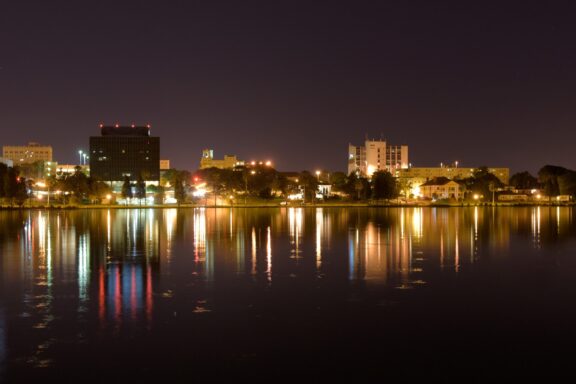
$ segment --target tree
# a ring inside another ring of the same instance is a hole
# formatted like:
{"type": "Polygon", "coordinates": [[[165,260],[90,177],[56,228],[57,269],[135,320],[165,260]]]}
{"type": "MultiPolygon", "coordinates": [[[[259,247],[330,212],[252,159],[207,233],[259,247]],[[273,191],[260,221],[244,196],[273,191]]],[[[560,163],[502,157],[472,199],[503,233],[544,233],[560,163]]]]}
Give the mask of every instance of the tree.
{"type": "Polygon", "coordinates": [[[62,189],[71,193],[79,199],[86,198],[89,192],[89,180],[87,176],[83,173],[81,167],[77,166],[74,173],[65,177],[62,181],[62,189]]]}
{"type": "Polygon", "coordinates": [[[9,198],[13,198],[16,194],[18,177],[18,170],[12,167],[8,167],[7,171],[4,176],[4,186],[5,196],[9,198]]]}
{"type": "Polygon", "coordinates": [[[539,170],[538,175],[539,181],[543,184],[545,192],[547,196],[568,195],[576,195],[576,172],[559,166],[546,165],[539,170]]]}
{"type": "Polygon", "coordinates": [[[23,205],[26,199],[28,199],[29,195],[28,194],[29,184],[25,178],[22,177],[17,179],[16,187],[15,192],[14,198],[15,198],[18,205],[23,205]]]}
{"type": "Polygon", "coordinates": [[[99,202],[103,198],[108,194],[112,193],[111,189],[105,182],[99,181],[93,178],[89,178],[88,182],[89,188],[89,196],[90,200],[99,202]]]}
{"type": "Polygon", "coordinates": [[[392,174],[386,171],[378,171],[373,173],[371,181],[372,181],[372,197],[375,199],[392,199],[398,197],[398,189],[396,181],[392,174]]]}
{"type": "Polygon", "coordinates": [[[537,179],[528,172],[524,170],[523,172],[519,172],[511,176],[509,182],[510,186],[512,186],[517,189],[521,189],[525,190],[539,188],[539,184],[537,179]]]}
{"type": "Polygon", "coordinates": [[[559,191],[561,195],[569,195],[576,196],[576,172],[571,170],[566,173],[558,178],[559,191]]]}
{"type": "Polygon", "coordinates": [[[128,199],[133,197],[132,188],[132,186],[130,180],[128,176],[125,176],[124,178],[124,182],[122,186],[122,190],[121,194],[124,199],[128,199]]]}
{"type": "Polygon", "coordinates": [[[161,204],[164,202],[165,194],[165,188],[162,186],[159,186],[151,185],[147,188],[149,192],[153,193],[154,197],[154,203],[157,204],[161,204]]]}
{"type": "Polygon", "coordinates": [[[355,172],[351,172],[349,176],[348,174],[345,190],[349,197],[354,199],[359,200],[367,199],[370,194],[370,185],[369,180],[363,177],[359,177],[355,172]]]}
{"type": "Polygon", "coordinates": [[[490,173],[487,167],[481,167],[474,170],[473,175],[474,176],[461,180],[469,194],[469,196],[475,194],[481,195],[486,197],[490,196],[494,196],[497,189],[503,187],[503,183],[494,174],[490,173]]]}
{"type": "Polygon", "coordinates": [[[140,200],[145,198],[146,196],[146,185],[142,175],[139,175],[137,182],[136,181],[135,197],[139,199],[140,200]]]}
{"type": "Polygon", "coordinates": [[[303,189],[304,201],[313,201],[316,196],[316,192],[318,188],[318,182],[317,178],[307,171],[302,171],[299,176],[299,184],[303,189]]]}
{"type": "Polygon", "coordinates": [[[184,203],[186,196],[185,188],[183,184],[183,180],[179,178],[177,178],[174,182],[174,197],[177,201],[179,206],[183,201],[184,203]]]}
{"type": "Polygon", "coordinates": [[[346,174],[342,172],[333,172],[331,176],[331,182],[333,190],[337,192],[346,192],[346,188],[347,178],[346,174]]]}

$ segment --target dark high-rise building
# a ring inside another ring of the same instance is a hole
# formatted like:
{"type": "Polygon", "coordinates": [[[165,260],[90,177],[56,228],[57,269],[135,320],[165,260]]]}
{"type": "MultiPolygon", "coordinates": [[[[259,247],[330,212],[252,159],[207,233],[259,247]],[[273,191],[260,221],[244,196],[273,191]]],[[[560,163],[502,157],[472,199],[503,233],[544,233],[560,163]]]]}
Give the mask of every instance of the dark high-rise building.
{"type": "Polygon", "coordinates": [[[123,181],[125,176],[129,176],[132,181],[137,180],[140,174],[147,181],[158,181],[160,177],[159,165],[160,161],[160,138],[150,136],[150,126],[105,126],[100,124],[101,136],[90,137],[90,175],[104,181],[123,181]]]}

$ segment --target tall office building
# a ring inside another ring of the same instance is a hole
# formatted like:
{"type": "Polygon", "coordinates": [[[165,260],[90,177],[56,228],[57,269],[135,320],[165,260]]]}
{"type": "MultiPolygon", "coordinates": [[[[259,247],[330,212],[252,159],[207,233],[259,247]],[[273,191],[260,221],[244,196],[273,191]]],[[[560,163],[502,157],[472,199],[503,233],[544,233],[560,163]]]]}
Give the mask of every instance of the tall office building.
{"type": "Polygon", "coordinates": [[[366,140],[364,146],[359,146],[349,145],[348,168],[348,174],[355,172],[360,175],[370,177],[375,171],[388,171],[392,173],[399,169],[408,168],[409,164],[408,157],[408,146],[404,145],[389,145],[386,141],[380,140],[366,140]]]}
{"type": "Polygon", "coordinates": [[[37,161],[52,161],[52,147],[47,145],[42,145],[31,141],[27,146],[3,146],[3,158],[12,160],[14,165],[18,165],[28,163],[33,163],[37,161]]]}
{"type": "Polygon", "coordinates": [[[150,126],[118,126],[108,126],[100,125],[101,136],[90,137],[90,175],[106,182],[116,182],[123,181],[126,175],[134,181],[141,175],[146,182],[158,182],[160,177],[160,138],[150,136],[150,126]]]}

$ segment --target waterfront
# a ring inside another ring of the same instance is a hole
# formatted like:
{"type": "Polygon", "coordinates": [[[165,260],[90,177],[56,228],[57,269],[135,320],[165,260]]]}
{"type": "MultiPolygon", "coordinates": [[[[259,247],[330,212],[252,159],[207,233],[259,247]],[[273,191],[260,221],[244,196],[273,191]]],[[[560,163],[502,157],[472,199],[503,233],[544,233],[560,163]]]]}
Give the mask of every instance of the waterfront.
{"type": "Polygon", "coordinates": [[[62,381],[191,380],[198,378],[242,377],[275,379],[293,376],[314,379],[337,377],[384,379],[388,377],[492,380],[537,374],[555,375],[566,371],[572,355],[562,351],[575,342],[576,224],[572,207],[358,208],[285,208],[253,209],[234,208],[74,210],[68,211],[18,210],[0,212],[0,341],[1,379],[16,382],[39,378],[57,378],[62,381]]]}

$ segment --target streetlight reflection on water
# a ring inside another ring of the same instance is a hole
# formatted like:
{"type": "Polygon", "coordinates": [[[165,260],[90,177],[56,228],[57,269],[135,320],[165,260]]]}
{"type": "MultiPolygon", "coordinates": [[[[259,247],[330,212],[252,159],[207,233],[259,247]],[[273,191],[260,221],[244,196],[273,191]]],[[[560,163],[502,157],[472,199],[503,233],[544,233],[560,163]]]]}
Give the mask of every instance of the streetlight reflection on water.
{"type": "Polygon", "coordinates": [[[151,322],[156,300],[169,300],[174,279],[188,279],[225,284],[243,275],[251,276],[250,282],[263,282],[273,288],[277,278],[336,278],[338,270],[349,280],[402,288],[412,288],[429,281],[431,272],[459,273],[482,254],[492,253],[497,259],[509,248],[511,234],[526,229],[531,235],[534,248],[540,249],[548,239],[569,236],[573,232],[574,221],[569,207],[529,207],[513,210],[484,208],[476,206],[467,209],[418,208],[371,209],[289,208],[262,210],[196,208],[189,210],[165,209],[70,211],[32,211],[0,212],[4,224],[0,228],[6,240],[1,245],[3,252],[1,276],[6,283],[28,281],[34,294],[25,296],[31,307],[24,312],[34,314],[37,327],[49,327],[54,320],[55,289],[71,290],[79,316],[90,311],[91,303],[96,303],[100,321],[109,325],[130,322],[151,322]]]}

